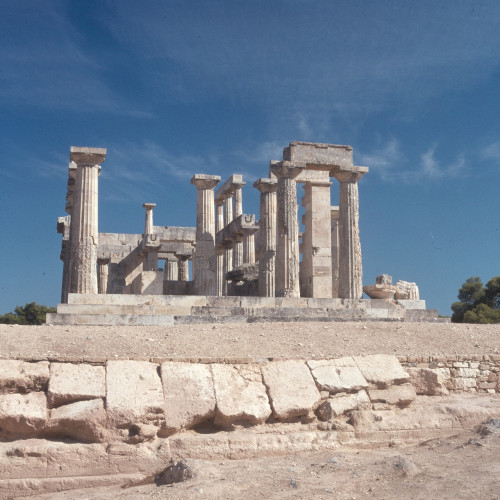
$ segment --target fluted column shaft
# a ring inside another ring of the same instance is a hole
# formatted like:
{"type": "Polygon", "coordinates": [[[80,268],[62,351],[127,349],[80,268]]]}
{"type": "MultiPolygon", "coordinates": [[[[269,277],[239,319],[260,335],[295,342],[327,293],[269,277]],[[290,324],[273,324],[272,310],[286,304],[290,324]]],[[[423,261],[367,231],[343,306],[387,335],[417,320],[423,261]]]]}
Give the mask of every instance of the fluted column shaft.
{"type": "MultiPolygon", "coordinates": [[[[234,208],[233,219],[235,219],[242,215],[243,211],[242,200],[242,188],[246,183],[233,183],[234,193],[234,208]]],[[[242,239],[238,238],[234,243],[233,256],[233,269],[241,266],[245,260],[244,259],[244,250],[243,246],[244,244],[242,239]]]]}
{"type": "Polygon", "coordinates": [[[243,264],[255,264],[255,232],[257,228],[254,229],[245,229],[243,233],[243,264]]]}
{"type": "Polygon", "coordinates": [[[98,294],[107,294],[108,274],[110,258],[104,258],[102,259],[97,259],[98,269],[98,294]]]}
{"type": "Polygon", "coordinates": [[[271,162],[271,172],[277,176],[277,243],[276,266],[276,295],[286,297],[300,297],[299,271],[299,251],[297,209],[296,177],[303,171],[306,165],[284,161],[282,162],[271,162]]]}
{"type": "Polygon", "coordinates": [[[332,266],[332,298],[338,298],[339,296],[339,225],[339,207],[335,206],[331,206],[331,244],[332,266]]]}
{"type": "Polygon", "coordinates": [[[172,256],[172,257],[167,258],[165,261],[166,268],[165,269],[165,276],[168,281],[177,281],[178,279],[178,260],[172,256]]]}
{"type": "Polygon", "coordinates": [[[146,209],[145,215],[145,228],[144,233],[145,235],[152,234],[153,234],[153,208],[157,206],[156,205],[155,203],[144,203],[142,207],[146,209]]]}
{"type": "Polygon", "coordinates": [[[105,159],[106,149],[88,148],[77,148],[71,147],[70,158],[77,166],[71,225],[71,284],[70,289],[71,293],[92,294],[97,294],[98,290],[97,277],[98,216],[98,178],[100,170],[99,164],[105,159]]]}
{"type": "Polygon", "coordinates": [[[339,292],[340,298],[349,299],[361,299],[363,291],[362,288],[362,260],[359,230],[359,202],[358,181],[367,170],[350,170],[340,170],[334,173],[335,178],[339,181],[340,185],[339,192],[339,292]]]}
{"type": "Polygon", "coordinates": [[[178,278],[177,276],[178,281],[189,281],[189,256],[185,255],[176,255],[178,260],[178,278]]]}
{"type": "Polygon", "coordinates": [[[233,255],[233,245],[232,241],[227,240],[223,242],[223,276],[222,291],[222,295],[224,296],[228,295],[228,282],[226,279],[226,275],[228,272],[233,270],[233,261],[232,263],[233,255]]]}
{"type": "Polygon", "coordinates": [[[196,238],[196,249],[193,257],[195,273],[194,278],[195,293],[199,295],[215,295],[216,291],[215,250],[215,225],[214,188],[220,181],[220,177],[198,174],[191,179],[191,183],[197,187],[197,215],[196,238]]]}
{"type": "MultiPolygon", "coordinates": [[[[216,296],[223,296],[224,280],[223,270],[224,255],[224,251],[222,247],[215,247],[216,263],[216,296]]],[[[222,200],[216,200],[216,234],[223,229],[224,225],[224,208],[222,200]]]]}

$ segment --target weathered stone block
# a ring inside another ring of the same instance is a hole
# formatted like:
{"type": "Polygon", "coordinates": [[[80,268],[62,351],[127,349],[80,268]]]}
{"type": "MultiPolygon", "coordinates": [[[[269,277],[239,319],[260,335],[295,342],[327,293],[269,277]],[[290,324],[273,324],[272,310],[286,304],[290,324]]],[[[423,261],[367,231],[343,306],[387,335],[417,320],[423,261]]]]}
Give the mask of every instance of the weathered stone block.
{"type": "Polygon", "coordinates": [[[166,428],[174,430],[191,427],[214,416],[216,404],[212,373],[209,365],[178,362],[166,362],[161,365],[161,373],[165,402],[165,412],[166,428]]]}
{"type": "Polygon", "coordinates": [[[335,417],[349,412],[356,409],[369,408],[370,406],[370,400],[365,390],[362,390],[357,393],[330,398],[322,404],[320,408],[318,408],[318,414],[322,417],[321,420],[329,420],[335,417]]]}
{"type": "Polygon", "coordinates": [[[105,380],[105,371],[104,367],[85,364],[57,363],[52,363],[50,367],[50,379],[48,389],[48,397],[49,405],[53,407],[77,401],[101,398],[105,397],[106,393],[105,380]]]}
{"type": "Polygon", "coordinates": [[[288,360],[270,363],[262,367],[263,380],[267,387],[274,414],[277,418],[283,419],[287,419],[298,416],[307,415],[321,399],[321,395],[317,388],[310,371],[305,362],[301,361],[288,360]]]}
{"type": "Polygon", "coordinates": [[[164,405],[163,390],[160,378],[157,371],[157,365],[148,362],[138,361],[108,361],[106,367],[107,374],[106,379],[106,403],[109,421],[116,427],[127,427],[132,424],[138,423],[162,425],[164,421],[164,405]]]}
{"type": "Polygon", "coordinates": [[[417,394],[435,396],[448,395],[449,393],[446,387],[446,384],[450,377],[445,377],[442,370],[437,369],[417,368],[406,368],[410,376],[410,380],[415,389],[417,394]]]}
{"type": "Polygon", "coordinates": [[[386,389],[371,389],[368,391],[369,397],[372,403],[385,403],[391,405],[396,405],[400,407],[405,407],[407,406],[416,399],[416,393],[414,388],[410,383],[399,385],[393,385],[386,389]]]}
{"type": "Polygon", "coordinates": [[[358,391],[368,387],[368,383],[351,356],[337,359],[320,361],[308,361],[307,363],[316,382],[321,390],[326,390],[331,393],[335,393],[345,391],[349,392],[354,391],[358,391]]]}
{"type": "Polygon", "coordinates": [[[379,355],[358,356],[352,357],[363,375],[368,382],[379,387],[386,387],[393,384],[398,384],[410,381],[410,376],[403,368],[396,357],[392,355],[378,354],[379,355]]]}
{"type": "Polygon", "coordinates": [[[46,395],[42,392],[32,392],[27,394],[6,394],[0,396],[0,436],[11,438],[29,437],[34,436],[45,427],[48,415],[46,395]]]}
{"type": "Polygon", "coordinates": [[[0,360],[0,394],[5,393],[25,393],[33,391],[41,391],[47,388],[49,377],[49,363],[45,361],[32,363],[16,360],[0,360]]]}
{"type": "Polygon", "coordinates": [[[419,291],[418,287],[416,283],[403,281],[401,280],[396,283],[396,292],[395,296],[396,300],[419,300],[419,291]]]}
{"type": "Polygon", "coordinates": [[[106,434],[106,413],[102,399],[94,399],[86,401],[80,401],[62,406],[51,410],[49,425],[50,433],[60,437],[68,437],[82,441],[95,442],[100,442],[105,440],[106,434]]]}
{"type": "Polygon", "coordinates": [[[215,423],[224,426],[240,422],[248,422],[255,425],[263,423],[271,414],[271,409],[265,387],[262,381],[262,375],[258,366],[254,365],[231,365],[213,364],[212,369],[213,379],[216,401],[215,423]]]}

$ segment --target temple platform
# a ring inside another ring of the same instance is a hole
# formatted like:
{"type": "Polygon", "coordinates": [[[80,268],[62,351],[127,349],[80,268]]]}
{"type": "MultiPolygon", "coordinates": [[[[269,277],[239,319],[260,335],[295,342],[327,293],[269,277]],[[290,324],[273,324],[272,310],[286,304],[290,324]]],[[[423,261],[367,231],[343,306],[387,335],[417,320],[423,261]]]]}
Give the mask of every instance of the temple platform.
{"type": "Polygon", "coordinates": [[[58,304],[56,313],[49,313],[46,320],[48,324],[68,325],[171,325],[217,323],[230,323],[318,321],[323,322],[346,321],[381,321],[442,322],[448,320],[439,318],[437,310],[426,309],[424,300],[400,300],[364,299],[294,298],[262,297],[162,295],[101,294],[68,294],[68,304],[58,304]]]}

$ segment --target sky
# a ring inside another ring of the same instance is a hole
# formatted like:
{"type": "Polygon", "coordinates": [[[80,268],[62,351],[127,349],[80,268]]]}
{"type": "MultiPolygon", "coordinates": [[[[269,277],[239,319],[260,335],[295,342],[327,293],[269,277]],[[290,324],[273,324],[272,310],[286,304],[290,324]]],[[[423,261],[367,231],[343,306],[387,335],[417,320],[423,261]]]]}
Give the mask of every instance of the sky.
{"type": "MultiPolygon", "coordinates": [[[[242,173],[247,183],[243,191],[244,212],[258,214],[258,192],[252,186],[255,179],[267,176],[269,161],[282,159],[282,149],[293,140],[352,145],[355,165],[370,167],[370,172],[359,181],[363,284],[374,284],[377,274],[388,273],[396,280],[416,281],[428,306],[447,316],[461,284],[470,276],[480,276],[484,283],[500,273],[500,6],[499,0],[327,0],[199,0],[195,2],[161,0],[3,0],[0,21],[0,315],[28,302],[55,306],[60,298],[62,263],[59,259],[61,236],[56,233],[56,220],[64,211],[70,146],[106,147],[107,155],[99,181],[99,232],[143,233],[145,202],[155,202],[155,225],[195,226],[196,190],[189,180],[195,172],[227,176],[242,173]]],[[[332,189],[332,205],[338,205],[337,192],[332,189]]]]}

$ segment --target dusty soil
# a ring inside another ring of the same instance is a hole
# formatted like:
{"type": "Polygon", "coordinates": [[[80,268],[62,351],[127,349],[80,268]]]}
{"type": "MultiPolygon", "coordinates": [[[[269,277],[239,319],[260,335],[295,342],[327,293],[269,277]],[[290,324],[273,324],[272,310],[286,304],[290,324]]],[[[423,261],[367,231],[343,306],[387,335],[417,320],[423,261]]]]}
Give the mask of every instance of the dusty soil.
{"type": "MultiPolygon", "coordinates": [[[[215,498],[219,499],[250,498],[358,499],[364,497],[391,499],[467,498],[488,499],[500,498],[500,432],[483,437],[471,430],[449,438],[437,439],[416,446],[384,448],[374,450],[339,448],[330,452],[310,453],[246,460],[189,460],[196,476],[186,482],[168,486],[157,486],[153,483],[129,488],[112,487],[89,490],[76,490],[35,497],[48,500],[75,499],[156,498],[215,498]]],[[[315,358],[374,353],[387,353],[403,356],[433,355],[438,356],[498,354],[500,349],[500,325],[469,325],[417,323],[292,323],[178,326],[166,327],[83,327],[49,326],[32,327],[0,325],[0,357],[31,359],[83,358],[95,360],[144,357],[171,358],[315,358]]]]}
{"type": "Polygon", "coordinates": [[[414,356],[423,355],[440,356],[498,354],[500,350],[500,325],[475,325],[432,323],[353,322],[312,323],[273,323],[147,327],[141,326],[122,327],[72,326],[34,326],[0,325],[0,356],[7,358],[49,358],[123,359],[139,357],[178,358],[249,358],[253,359],[278,358],[324,358],[377,353],[414,356]]]}

